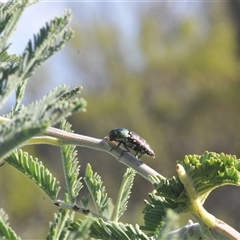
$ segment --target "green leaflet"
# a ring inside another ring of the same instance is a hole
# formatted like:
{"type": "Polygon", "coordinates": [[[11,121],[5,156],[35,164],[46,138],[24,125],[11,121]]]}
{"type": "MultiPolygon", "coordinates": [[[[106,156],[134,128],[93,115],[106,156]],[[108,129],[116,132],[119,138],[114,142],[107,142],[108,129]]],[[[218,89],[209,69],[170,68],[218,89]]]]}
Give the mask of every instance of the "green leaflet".
{"type": "Polygon", "coordinates": [[[1,136],[0,141],[0,157],[4,158],[3,157],[10,153],[13,149],[21,146],[29,139],[34,136],[43,132],[47,127],[55,124],[61,121],[61,119],[67,117],[73,113],[71,112],[79,111],[85,109],[85,104],[84,100],[77,98],[72,98],[67,101],[60,99],[62,94],[66,93],[68,88],[66,86],[62,86],[57,88],[52,91],[46,96],[41,100],[35,103],[21,109],[21,110],[18,114],[13,116],[12,120],[0,124],[0,132],[1,136]]]}
{"type": "Polygon", "coordinates": [[[35,159],[26,152],[25,152],[21,150],[17,150],[19,151],[15,151],[9,156],[5,159],[6,162],[14,167],[20,171],[27,176],[45,192],[48,196],[48,197],[54,201],[56,200],[59,190],[60,190],[59,183],[52,175],[49,171],[49,170],[44,167],[44,165],[35,158],[35,159]]]}
{"type": "Polygon", "coordinates": [[[9,228],[8,220],[8,216],[3,209],[0,209],[0,238],[3,239],[20,240],[20,236],[19,238],[11,228],[10,226],[9,228]]]}
{"type": "MultiPolygon", "coordinates": [[[[70,203],[73,204],[76,202],[76,199],[79,193],[79,192],[83,186],[80,180],[79,175],[80,166],[78,163],[77,155],[76,146],[72,145],[68,145],[61,148],[61,152],[63,164],[65,180],[67,187],[67,191],[70,203]]],[[[61,122],[61,129],[70,132],[71,130],[71,125],[67,122],[65,120],[61,122]]]]}
{"type": "Polygon", "coordinates": [[[134,178],[136,173],[133,169],[129,168],[128,168],[125,174],[124,174],[122,182],[120,187],[116,204],[114,210],[113,217],[113,221],[118,221],[119,219],[123,214],[127,208],[128,200],[130,196],[134,178]]]}
{"type": "MultiPolygon", "coordinates": [[[[118,240],[122,239],[126,240],[130,240],[134,239],[139,240],[150,240],[153,238],[148,237],[145,233],[141,231],[138,225],[134,226],[130,224],[126,224],[115,222],[109,221],[111,222],[107,222],[101,219],[93,218],[92,219],[92,223],[90,229],[90,236],[97,239],[112,240],[118,240]]],[[[71,224],[71,231],[75,231],[79,229],[83,223],[83,221],[79,219],[75,222],[71,224]]]]}
{"type": "Polygon", "coordinates": [[[84,180],[86,185],[87,186],[95,205],[97,211],[100,216],[104,216],[105,214],[110,215],[110,210],[112,205],[111,200],[112,199],[108,198],[105,186],[103,186],[103,183],[100,176],[96,173],[93,173],[90,164],[87,164],[84,180]]]}
{"type": "MultiPolygon", "coordinates": [[[[220,154],[212,152],[206,152],[202,155],[186,155],[183,161],[178,161],[176,162],[185,169],[187,177],[191,181],[196,198],[200,200],[201,204],[203,204],[210,192],[216,188],[225,185],[231,185],[240,186],[240,160],[233,155],[229,155],[222,153],[220,154]]],[[[192,200],[179,178],[180,177],[172,177],[172,178],[163,180],[157,176],[150,176],[149,178],[156,190],[153,193],[149,194],[149,200],[145,202],[145,207],[143,211],[144,215],[145,226],[142,226],[141,229],[151,232],[150,235],[158,234],[164,225],[163,220],[166,214],[168,208],[172,209],[177,213],[189,212],[193,214],[192,200]]]]}

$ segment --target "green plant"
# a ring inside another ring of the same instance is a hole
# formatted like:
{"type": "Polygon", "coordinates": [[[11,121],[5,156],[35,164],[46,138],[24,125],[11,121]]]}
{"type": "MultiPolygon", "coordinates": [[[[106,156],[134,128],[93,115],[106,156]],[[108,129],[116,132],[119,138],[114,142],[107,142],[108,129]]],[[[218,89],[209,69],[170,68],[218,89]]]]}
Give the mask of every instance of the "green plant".
{"type": "MultiPolygon", "coordinates": [[[[47,239],[85,239],[89,238],[104,239],[194,239],[198,238],[211,239],[216,238],[223,239],[240,239],[240,234],[229,226],[208,213],[202,206],[210,192],[216,188],[227,184],[240,186],[240,161],[235,156],[210,152],[206,152],[202,155],[188,155],[176,165],[177,176],[170,179],[167,179],[140,161],[128,152],[123,152],[123,148],[113,141],[107,141],[77,134],[71,132],[71,126],[65,119],[73,113],[79,111],[85,111],[86,101],[79,97],[81,86],[71,90],[66,86],[62,86],[53,90],[41,100],[35,103],[25,106],[21,103],[23,98],[28,79],[45,60],[61,48],[73,35],[73,31],[65,28],[71,18],[71,14],[68,10],[60,17],[55,18],[40,30],[39,34],[35,35],[33,41],[29,41],[22,56],[9,55],[7,41],[24,9],[29,6],[29,1],[13,1],[0,4],[0,30],[1,34],[0,43],[0,100],[1,106],[5,103],[11,92],[15,91],[16,101],[10,113],[5,116],[0,117],[0,157],[0,165],[9,164],[21,172],[43,190],[49,198],[59,209],[50,225],[47,239]],[[87,165],[83,179],[79,175],[80,166],[76,157],[76,146],[91,148],[109,153],[128,167],[123,177],[115,205],[109,197],[100,176],[92,171],[91,164],[87,165]],[[136,172],[152,183],[155,190],[149,194],[149,200],[145,200],[145,206],[143,210],[144,226],[126,224],[118,221],[126,210],[136,172]],[[49,170],[39,161],[28,153],[20,149],[23,145],[44,144],[60,146],[66,187],[64,191],[64,199],[59,199],[60,184],[49,170]],[[181,229],[176,230],[176,215],[184,212],[189,212],[196,218],[197,223],[190,222],[181,229]],[[87,187],[90,196],[83,196],[77,200],[84,183],[87,187]],[[85,216],[80,219],[74,220],[75,212],[80,212],[85,216]],[[60,122],[60,129],[50,127],[60,122]],[[89,207],[90,198],[94,204],[93,208],[89,207]],[[172,208],[172,212],[167,210],[172,208]]],[[[9,227],[7,214],[1,208],[0,215],[0,236],[4,239],[20,239],[14,231],[9,227]]]]}

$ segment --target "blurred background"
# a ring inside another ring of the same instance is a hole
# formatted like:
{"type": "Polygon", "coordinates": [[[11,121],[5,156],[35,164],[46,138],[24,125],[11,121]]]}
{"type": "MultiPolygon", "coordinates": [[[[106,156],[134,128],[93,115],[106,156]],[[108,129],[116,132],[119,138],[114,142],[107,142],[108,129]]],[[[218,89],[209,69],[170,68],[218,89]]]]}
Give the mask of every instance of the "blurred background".
{"type": "MultiPolygon", "coordinates": [[[[60,16],[66,7],[73,11],[73,19],[70,25],[75,31],[75,37],[67,43],[65,48],[46,61],[30,79],[24,102],[26,104],[39,99],[53,88],[61,84],[66,84],[72,87],[83,85],[82,95],[88,102],[87,112],[74,114],[69,120],[75,132],[81,134],[103,139],[112,128],[119,127],[130,129],[142,136],[150,144],[156,155],[155,159],[143,156],[141,160],[166,177],[171,177],[176,174],[175,170],[176,160],[182,160],[186,154],[203,154],[205,150],[234,154],[240,158],[240,136],[239,132],[240,120],[240,3],[236,1],[163,2],[52,2],[39,2],[28,8],[24,13],[15,32],[10,39],[11,44],[10,53],[21,54],[30,38],[48,21],[56,16],[60,16]]],[[[13,168],[6,165],[1,168],[0,206],[9,214],[10,224],[22,238],[44,238],[48,230],[48,222],[53,220],[53,214],[57,209],[37,187],[13,168]]],[[[86,164],[90,163],[93,169],[101,175],[110,197],[115,201],[123,173],[126,171],[126,167],[120,164],[112,157],[106,153],[78,147],[78,155],[81,166],[81,176],[83,176],[86,164]]],[[[208,211],[240,231],[240,193],[237,187],[226,186],[212,191],[204,206],[208,211]]],[[[136,176],[127,212],[122,218],[123,222],[143,224],[143,216],[141,212],[144,206],[143,200],[148,198],[147,194],[153,190],[150,184],[140,176],[136,176]]],[[[64,182],[59,148],[43,145],[23,148],[44,163],[63,185],[64,182]]],[[[1,112],[9,112],[14,100],[12,98],[1,112]]],[[[185,224],[190,215],[181,215],[181,225],[185,224]]]]}

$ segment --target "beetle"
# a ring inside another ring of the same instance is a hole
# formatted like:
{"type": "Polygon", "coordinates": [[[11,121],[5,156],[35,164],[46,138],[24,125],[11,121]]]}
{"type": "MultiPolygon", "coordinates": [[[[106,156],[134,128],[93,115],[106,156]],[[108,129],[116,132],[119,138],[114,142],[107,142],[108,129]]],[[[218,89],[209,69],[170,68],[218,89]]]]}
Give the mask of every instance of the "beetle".
{"type": "MultiPolygon", "coordinates": [[[[129,150],[131,149],[135,151],[135,157],[139,158],[138,159],[144,154],[145,154],[154,158],[155,158],[155,154],[151,147],[150,146],[144,139],[134,132],[124,128],[117,128],[113,129],[109,132],[107,137],[105,137],[106,141],[107,139],[110,141],[114,141],[118,142],[118,144],[115,148],[117,148],[122,144],[127,152],[131,151],[129,150]]],[[[110,150],[114,149],[114,146],[113,148],[110,150]]],[[[121,155],[122,156],[123,152],[121,155]]]]}

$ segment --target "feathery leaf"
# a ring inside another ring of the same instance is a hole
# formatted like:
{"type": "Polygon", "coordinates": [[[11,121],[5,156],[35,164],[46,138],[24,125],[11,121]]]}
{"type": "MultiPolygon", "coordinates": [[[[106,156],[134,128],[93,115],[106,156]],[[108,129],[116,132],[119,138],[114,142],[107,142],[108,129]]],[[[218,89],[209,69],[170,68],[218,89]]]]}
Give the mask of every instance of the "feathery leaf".
{"type": "Polygon", "coordinates": [[[123,177],[122,183],[119,191],[117,201],[114,210],[113,217],[113,221],[118,221],[119,219],[123,214],[127,208],[128,199],[129,199],[134,178],[136,173],[133,169],[130,168],[129,167],[123,177]]]}
{"type": "Polygon", "coordinates": [[[93,200],[94,203],[97,211],[100,216],[104,216],[107,212],[107,214],[111,214],[109,212],[112,206],[111,200],[112,199],[108,198],[107,193],[105,187],[102,182],[101,178],[97,173],[93,173],[90,164],[87,164],[84,180],[93,200]]]}
{"type": "Polygon", "coordinates": [[[82,99],[74,98],[70,99],[67,101],[60,99],[62,95],[66,92],[67,86],[63,86],[57,88],[41,100],[24,108],[22,108],[20,112],[11,119],[11,121],[5,122],[0,125],[0,157],[6,156],[8,154],[15,148],[19,147],[24,144],[27,140],[34,136],[43,132],[46,128],[59,122],[63,118],[68,117],[72,112],[81,110],[85,108],[85,103],[82,99]]]}
{"type": "Polygon", "coordinates": [[[3,209],[0,209],[0,238],[3,239],[20,240],[20,236],[19,238],[14,231],[7,225],[9,225],[8,222],[8,216],[3,209]]]}
{"type": "MultiPolygon", "coordinates": [[[[130,240],[134,239],[139,240],[152,240],[146,234],[141,231],[138,225],[134,226],[130,224],[125,224],[118,222],[106,222],[101,219],[96,218],[92,218],[92,224],[90,228],[90,236],[97,239],[112,240],[120,240],[118,239],[130,240]]],[[[71,231],[78,230],[81,226],[83,222],[83,221],[79,219],[75,222],[71,224],[71,231]]]]}
{"type": "Polygon", "coordinates": [[[73,30],[69,29],[65,29],[66,25],[68,24],[71,19],[71,12],[68,10],[66,10],[62,17],[57,17],[50,21],[50,23],[46,23],[46,26],[41,28],[39,33],[34,36],[33,42],[30,40],[22,56],[22,61],[19,67],[19,75],[23,79],[27,78],[32,75],[35,70],[48,58],[63,47],[66,42],[73,37],[73,30]]]}
{"type": "Polygon", "coordinates": [[[73,228],[70,226],[69,230],[73,232],[72,233],[69,238],[69,240],[82,239],[90,239],[90,228],[93,221],[94,220],[90,217],[88,217],[81,221],[81,225],[77,224],[75,226],[73,222],[72,224],[76,227],[73,231],[73,228]]]}
{"type": "Polygon", "coordinates": [[[26,0],[20,1],[15,1],[11,0],[6,3],[0,3],[0,34],[3,34],[0,38],[0,52],[3,52],[6,48],[6,42],[11,34],[15,29],[17,23],[21,15],[24,10],[29,4],[30,1],[26,0]]]}
{"type": "Polygon", "coordinates": [[[49,197],[51,199],[54,201],[57,199],[57,196],[60,189],[59,184],[47,168],[45,168],[41,161],[40,163],[37,158],[33,159],[34,158],[27,153],[28,152],[24,152],[21,150],[17,150],[19,151],[14,151],[11,155],[6,158],[5,161],[9,164],[13,166],[20,171],[29,178],[43,190],[49,197]]]}
{"type": "MultiPolygon", "coordinates": [[[[77,196],[78,196],[79,192],[83,186],[80,180],[79,175],[80,165],[78,164],[77,155],[76,146],[72,145],[68,145],[61,148],[61,152],[63,164],[65,180],[67,187],[67,191],[69,198],[69,200],[71,204],[75,204],[77,196]]],[[[66,131],[71,132],[71,125],[67,122],[64,119],[61,123],[61,129],[66,131]]]]}
{"type": "MultiPolygon", "coordinates": [[[[70,11],[65,11],[62,17],[57,17],[48,23],[47,23],[45,27],[41,28],[40,33],[34,36],[34,40],[33,42],[30,40],[22,55],[18,59],[18,63],[11,63],[7,62],[7,68],[5,62],[4,65],[0,64],[0,106],[2,106],[11,92],[19,86],[23,85],[22,81],[26,81],[43,62],[57,51],[61,49],[64,45],[73,35],[73,31],[70,29],[64,29],[71,19],[71,15],[70,11]]],[[[6,56],[7,47],[5,43],[6,39],[9,35],[5,30],[5,34],[0,39],[0,55],[2,54],[6,56]]],[[[20,15],[24,8],[29,4],[27,0],[25,1],[12,1],[16,4],[18,2],[23,4],[17,8],[19,13],[15,18],[17,19],[18,15],[20,15]]],[[[12,25],[8,28],[13,29],[15,23],[11,20],[12,25]]],[[[11,10],[9,17],[5,16],[7,22],[11,17],[11,10]]],[[[0,12],[0,19],[1,17],[1,10],[0,12]]]]}
{"type": "MultiPolygon", "coordinates": [[[[235,155],[220,154],[212,152],[206,152],[202,155],[189,155],[185,156],[184,160],[178,162],[185,170],[188,177],[192,182],[196,196],[201,202],[203,204],[210,192],[216,188],[226,184],[231,185],[240,186],[240,159],[237,159],[235,155]]],[[[167,208],[173,209],[177,213],[190,212],[194,211],[191,205],[191,201],[184,186],[178,177],[172,177],[174,178],[164,180],[157,176],[150,176],[149,178],[156,190],[149,195],[150,201],[145,201],[144,216],[145,226],[140,227],[143,230],[150,231],[152,235],[157,234],[164,224],[163,217],[165,217],[167,208]]]]}

